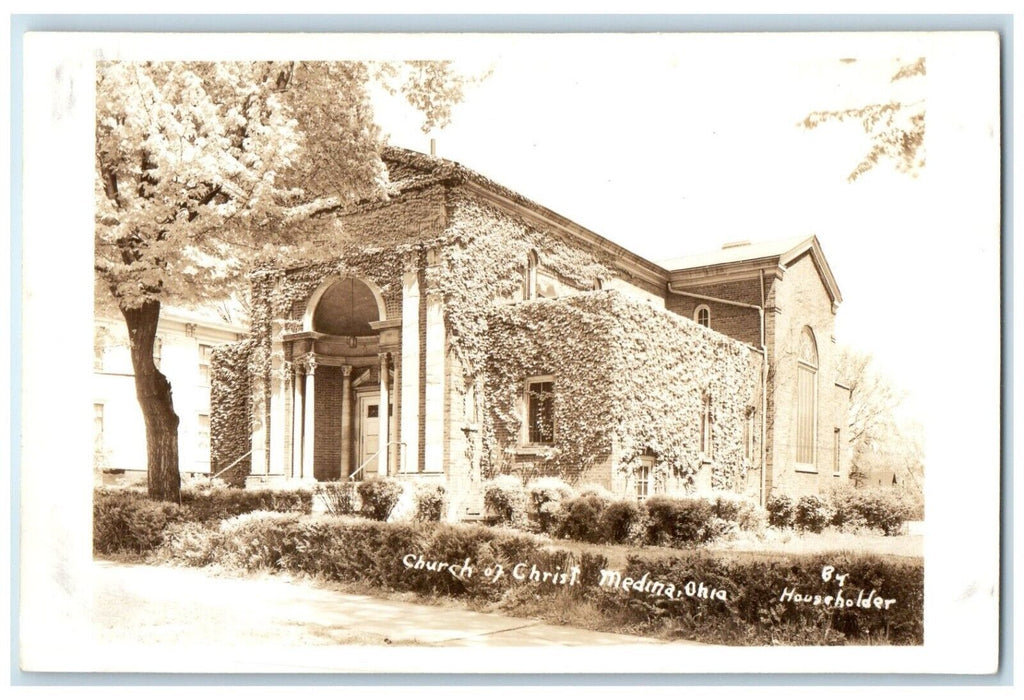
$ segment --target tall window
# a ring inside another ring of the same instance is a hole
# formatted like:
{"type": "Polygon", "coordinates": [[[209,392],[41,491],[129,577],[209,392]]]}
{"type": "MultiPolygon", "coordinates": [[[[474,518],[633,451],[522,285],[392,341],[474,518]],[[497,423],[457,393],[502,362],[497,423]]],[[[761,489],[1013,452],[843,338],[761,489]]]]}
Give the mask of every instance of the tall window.
{"type": "Polygon", "coordinates": [[[161,368],[162,354],[162,349],[163,341],[158,335],[154,340],[153,355],[155,367],[159,370],[161,368]]]}
{"type": "Polygon", "coordinates": [[[526,392],[527,442],[531,444],[549,444],[554,442],[554,382],[552,377],[538,377],[527,380],[526,392]]]}
{"type": "Polygon", "coordinates": [[[537,299],[539,257],[535,251],[530,251],[527,258],[527,262],[525,272],[525,278],[524,299],[529,300],[537,299]]]}
{"type": "Polygon", "coordinates": [[[743,443],[744,445],[744,457],[749,460],[753,458],[754,448],[755,416],[755,411],[752,409],[748,409],[744,425],[743,443]]]}
{"type": "Polygon", "coordinates": [[[706,305],[699,305],[694,312],[694,320],[701,325],[710,329],[710,308],[706,305]]]}
{"type": "Polygon", "coordinates": [[[841,472],[841,432],[839,427],[835,427],[833,435],[833,476],[840,476],[841,472]]]}
{"type": "Polygon", "coordinates": [[[200,384],[203,386],[209,386],[211,373],[210,368],[211,364],[212,346],[204,344],[199,344],[199,364],[200,384]]]}
{"type": "Polygon", "coordinates": [[[651,466],[646,463],[641,463],[636,469],[635,475],[636,479],[636,494],[637,500],[642,501],[646,499],[650,493],[651,466]]]}
{"type": "Polygon", "coordinates": [[[801,333],[799,348],[799,357],[797,365],[796,448],[796,462],[806,468],[814,469],[816,465],[817,397],[817,383],[818,355],[813,333],[809,327],[805,327],[801,333]]]}
{"type": "Polygon", "coordinates": [[[700,420],[700,450],[704,460],[709,462],[713,457],[713,423],[712,398],[708,393],[703,397],[700,420]]]}
{"type": "Polygon", "coordinates": [[[197,443],[198,453],[197,460],[201,462],[207,462],[210,458],[210,418],[209,414],[202,414],[198,414],[197,427],[197,443]]]}
{"type": "Polygon", "coordinates": [[[102,452],[104,448],[104,404],[100,403],[94,403],[94,450],[97,452],[102,452]]]}

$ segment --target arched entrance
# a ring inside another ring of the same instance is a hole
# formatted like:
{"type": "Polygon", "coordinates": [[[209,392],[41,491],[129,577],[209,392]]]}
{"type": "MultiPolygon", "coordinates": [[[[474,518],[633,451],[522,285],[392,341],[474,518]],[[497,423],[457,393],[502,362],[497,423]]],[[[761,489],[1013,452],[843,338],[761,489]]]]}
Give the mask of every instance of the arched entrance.
{"type": "Polygon", "coordinates": [[[293,428],[292,475],[303,479],[330,480],[354,478],[360,479],[394,472],[397,450],[390,449],[397,441],[393,402],[398,334],[386,316],[386,308],[379,289],[369,281],[351,277],[327,279],[310,297],[303,318],[303,331],[284,338],[295,369],[292,424],[293,428]]]}

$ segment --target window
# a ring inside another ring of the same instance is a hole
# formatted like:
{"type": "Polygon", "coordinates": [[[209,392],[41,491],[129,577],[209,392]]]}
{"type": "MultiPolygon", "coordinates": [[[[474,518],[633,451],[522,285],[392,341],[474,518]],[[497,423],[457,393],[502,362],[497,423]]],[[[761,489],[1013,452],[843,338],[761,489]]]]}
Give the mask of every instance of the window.
{"type": "Polygon", "coordinates": [[[554,383],[552,377],[538,377],[527,380],[526,391],[527,442],[531,444],[550,444],[554,442],[554,383]]]}
{"type": "Polygon", "coordinates": [[[94,450],[97,452],[102,452],[104,448],[104,404],[100,403],[94,403],[94,450]]]}
{"type": "Polygon", "coordinates": [[[209,414],[198,414],[197,427],[198,425],[197,433],[198,461],[204,462],[209,461],[210,455],[210,418],[209,414]]]}
{"type": "Polygon", "coordinates": [[[210,367],[212,351],[212,346],[204,344],[199,344],[199,363],[200,385],[209,387],[211,374],[210,367]]]}
{"type": "Polygon", "coordinates": [[[538,270],[539,264],[539,257],[535,251],[531,251],[528,255],[525,273],[524,300],[531,300],[537,298],[538,270]]]}
{"type": "Polygon", "coordinates": [[[154,346],[153,355],[155,367],[159,370],[161,368],[162,354],[162,349],[163,341],[158,335],[154,340],[154,346]]]}
{"type": "Polygon", "coordinates": [[[839,427],[835,427],[833,437],[833,476],[841,476],[841,432],[839,427]]]}
{"type": "Polygon", "coordinates": [[[636,481],[636,496],[638,501],[642,501],[646,499],[650,493],[650,488],[651,468],[650,464],[642,463],[636,469],[635,475],[636,481]]]}
{"type": "Polygon", "coordinates": [[[699,324],[710,329],[710,308],[706,305],[700,305],[695,309],[694,316],[694,320],[699,324]]]}
{"type": "Polygon", "coordinates": [[[700,420],[700,451],[704,460],[709,462],[713,457],[713,423],[712,400],[711,395],[705,395],[703,399],[700,420]]]}
{"type": "Polygon", "coordinates": [[[744,457],[749,460],[753,459],[754,447],[755,417],[755,411],[752,409],[748,409],[744,426],[743,445],[744,443],[744,457]]]}
{"type": "Polygon", "coordinates": [[[809,327],[805,327],[801,333],[797,369],[796,396],[796,461],[799,469],[801,464],[807,470],[814,470],[816,463],[817,400],[817,380],[818,356],[813,333],[809,327]]]}

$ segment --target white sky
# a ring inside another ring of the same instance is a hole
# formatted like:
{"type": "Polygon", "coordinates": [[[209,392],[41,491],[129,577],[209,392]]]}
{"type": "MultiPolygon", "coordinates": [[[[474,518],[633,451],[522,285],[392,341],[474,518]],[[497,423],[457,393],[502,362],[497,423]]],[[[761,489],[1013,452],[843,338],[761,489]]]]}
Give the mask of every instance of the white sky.
{"type": "MultiPolygon", "coordinates": [[[[837,341],[873,353],[880,368],[910,394],[906,407],[916,413],[939,399],[948,385],[935,382],[935,366],[921,359],[949,347],[948,332],[976,321],[978,304],[984,305],[986,337],[971,333],[972,341],[998,348],[992,322],[997,320],[998,92],[994,45],[981,36],[903,35],[888,38],[848,35],[777,35],[509,38],[486,52],[475,47],[459,65],[477,75],[493,65],[492,77],[469,89],[450,126],[437,133],[438,154],[472,168],[651,260],[714,249],[730,240],[764,240],[817,234],[845,298],[837,318],[837,341]],[[812,110],[849,108],[892,99],[925,100],[927,110],[926,169],[915,179],[884,163],[850,185],[845,178],[869,149],[857,123],[806,131],[796,125],[812,110]],[[909,61],[925,55],[928,76],[890,83],[900,58],[909,61]]],[[[396,145],[428,152],[430,137],[419,131],[416,114],[397,97],[378,100],[378,119],[396,145]]]]}

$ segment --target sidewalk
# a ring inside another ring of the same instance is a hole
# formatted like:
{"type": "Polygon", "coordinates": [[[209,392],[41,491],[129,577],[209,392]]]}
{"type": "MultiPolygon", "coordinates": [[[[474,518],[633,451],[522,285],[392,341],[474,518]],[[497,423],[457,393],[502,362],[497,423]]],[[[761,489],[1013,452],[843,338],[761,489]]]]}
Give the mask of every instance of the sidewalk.
{"type": "Polygon", "coordinates": [[[640,637],[596,632],[494,614],[380,599],[319,588],[306,581],[268,575],[251,578],[221,577],[209,570],[122,564],[100,560],[95,563],[92,616],[97,654],[104,666],[93,670],[124,671],[227,671],[241,660],[244,671],[254,664],[264,671],[338,671],[339,659],[350,661],[371,651],[390,655],[403,647],[581,647],[635,645],[660,646],[665,642],[640,637]]]}

